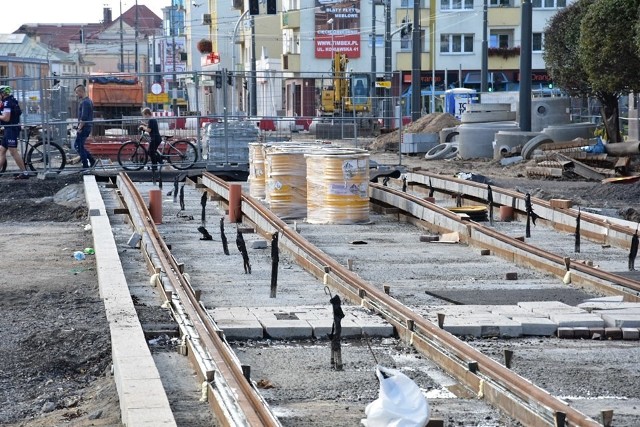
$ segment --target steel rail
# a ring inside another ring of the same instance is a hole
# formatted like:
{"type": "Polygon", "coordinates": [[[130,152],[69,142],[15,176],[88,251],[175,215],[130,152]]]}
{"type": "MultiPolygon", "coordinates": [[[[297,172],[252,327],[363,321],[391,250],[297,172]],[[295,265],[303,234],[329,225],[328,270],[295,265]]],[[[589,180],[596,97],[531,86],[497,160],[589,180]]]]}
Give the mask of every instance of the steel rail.
{"type": "MultiPolygon", "coordinates": [[[[436,191],[448,194],[463,194],[474,200],[488,203],[488,190],[487,185],[467,180],[435,174],[420,170],[406,174],[408,184],[418,184],[424,187],[431,187],[436,191]]],[[[581,236],[597,242],[609,244],[626,249],[630,247],[632,237],[636,230],[629,227],[590,213],[581,211],[581,236]]],[[[551,207],[550,202],[531,196],[531,202],[536,212],[540,217],[540,221],[547,223],[558,230],[573,233],[578,213],[576,209],[563,209],[551,207]]],[[[492,187],[492,193],[494,206],[510,206],[522,213],[526,212],[525,199],[525,194],[517,191],[498,187],[492,187]]]]}
{"type": "Polygon", "coordinates": [[[144,230],[161,266],[161,271],[170,282],[169,290],[165,296],[171,303],[173,297],[172,293],[176,293],[188,321],[197,332],[203,347],[219,371],[213,375],[201,372],[202,380],[209,382],[208,400],[222,425],[230,426],[255,426],[276,427],[281,425],[252,384],[244,375],[238,360],[232,350],[223,339],[221,332],[216,326],[204,307],[200,303],[196,294],[182,271],[182,266],[177,263],[157,229],[146,206],[145,201],[127,174],[121,172],[118,177],[118,186],[130,211],[134,208],[141,220],[144,230]],[[225,407],[225,402],[218,402],[216,397],[221,395],[235,400],[231,405],[237,405],[241,412],[240,417],[234,413],[236,408],[225,407]],[[221,390],[216,394],[215,387],[221,387],[222,383],[227,386],[225,390],[221,390]]]}
{"type": "MultiPolygon", "coordinates": [[[[402,200],[408,200],[421,207],[437,213],[450,219],[457,223],[460,228],[465,230],[463,237],[471,243],[480,241],[479,237],[473,237],[474,233],[482,234],[504,244],[502,247],[494,244],[491,248],[498,254],[512,261],[516,261],[513,248],[518,249],[522,253],[529,254],[528,258],[521,258],[520,261],[562,277],[566,272],[565,258],[501,233],[491,228],[475,222],[463,220],[458,216],[446,209],[429,202],[417,196],[375,183],[369,183],[373,192],[378,191],[394,195],[402,200]],[[545,264],[535,260],[544,260],[545,264]]],[[[582,273],[573,276],[577,282],[587,284],[599,290],[610,294],[621,295],[628,301],[640,301],[640,282],[624,276],[609,272],[581,263],[570,263],[572,273],[582,273]],[[610,285],[612,284],[620,285],[622,289],[610,285]]],[[[491,243],[484,238],[482,245],[487,248],[491,243]]]]}
{"type": "MultiPolygon", "coordinates": [[[[373,309],[398,328],[399,336],[434,361],[468,388],[525,425],[533,427],[554,425],[557,415],[562,412],[570,424],[588,427],[597,427],[599,423],[550,394],[432,323],[353,273],[306,240],[255,199],[243,194],[241,200],[242,216],[256,224],[262,233],[281,232],[280,245],[285,247],[308,271],[319,277],[323,277],[324,283],[341,291],[345,297],[356,303],[373,309]]],[[[209,173],[203,173],[202,183],[207,188],[228,200],[228,183],[209,173]]]]}

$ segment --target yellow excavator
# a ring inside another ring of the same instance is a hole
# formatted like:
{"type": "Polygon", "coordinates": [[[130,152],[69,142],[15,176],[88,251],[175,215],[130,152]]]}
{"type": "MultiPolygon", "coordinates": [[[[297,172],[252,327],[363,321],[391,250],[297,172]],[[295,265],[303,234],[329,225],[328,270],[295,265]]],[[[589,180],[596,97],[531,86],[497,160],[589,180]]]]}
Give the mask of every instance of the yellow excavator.
{"type": "Polygon", "coordinates": [[[371,86],[370,74],[366,73],[347,73],[347,65],[349,61],[346,55],[339,52],[334,53],[332,68],[332,77],[333,85],[327,88],[323,88],[321,94],[321,102],[320,111],[322,116],[351,116],[355,113],[370,113],[372,102],[370,94],[371,86]]]}

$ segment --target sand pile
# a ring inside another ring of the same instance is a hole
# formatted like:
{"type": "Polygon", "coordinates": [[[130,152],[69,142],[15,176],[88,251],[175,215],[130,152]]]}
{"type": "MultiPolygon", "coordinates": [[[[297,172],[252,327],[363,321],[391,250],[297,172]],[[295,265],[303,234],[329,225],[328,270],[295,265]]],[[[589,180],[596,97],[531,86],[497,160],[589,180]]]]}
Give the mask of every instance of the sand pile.
{"type": "MultiPolygon", "coordinates": [[[[416,121],[403,128],[403,133],[439,133],[442,129],[459,125],[461,122],[452,115],[448,113],[431,113],[420,118],[416,121]]],[[[369,150],[376,151],[380,151],[397,150],[399,139],[399,129],[393,132],[379,136],[368,146],[369,150]]]]}

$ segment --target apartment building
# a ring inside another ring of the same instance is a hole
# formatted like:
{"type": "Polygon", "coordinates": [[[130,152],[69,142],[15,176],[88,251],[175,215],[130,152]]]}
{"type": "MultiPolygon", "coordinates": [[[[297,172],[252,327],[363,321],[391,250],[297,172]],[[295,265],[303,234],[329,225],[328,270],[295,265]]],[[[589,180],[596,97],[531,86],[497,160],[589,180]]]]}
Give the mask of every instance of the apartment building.
{"type": "MultiPolygon", "coordinates": [[[[313,82],[301,78],[305,72],[330,69],[331,51],[345,52],[349,58],[349,68],[357,72],[374,72],[378,80],[393,79],[390,94],[397,95],[411,86],[412,53],[414,49],[412,37],[414,6],[414,0],[391,0],[388,8],[385,1],[341,0],[314,0],[314,7],[309,7],[299,0],[282,0],[281,24],[283,37],[283,69],[290,77],[285,86],[288,100],[291,94],[313,95],[303,89],[313,82]],[[385,44],[390,44],[391,55],[387,58],[385,44]],[[399,31],[406,23],[412,26],[399,31]],[[385,75],[390,68],[393,76],[385,75]]],[[[421,90],[429,89],[434,81],[437,93],[452,87],[463,87],[480,89],[483,36],[485,23],[482,0],[419,0],[420,35],[421,90]]],[[[491,91],[517,90],[519,83],[519,72],[521,33],[521,3],[514,0],[487,0],[488,85],[491,91]]],[[[547,88],[551,84],[542,56],[543,34],[546,23],[559,9],[566,6],[566,0],[533,0],[532,37],[532,88],[547,88]]],[[[299,105],[308,105],[303,99],[299,105]]]]}

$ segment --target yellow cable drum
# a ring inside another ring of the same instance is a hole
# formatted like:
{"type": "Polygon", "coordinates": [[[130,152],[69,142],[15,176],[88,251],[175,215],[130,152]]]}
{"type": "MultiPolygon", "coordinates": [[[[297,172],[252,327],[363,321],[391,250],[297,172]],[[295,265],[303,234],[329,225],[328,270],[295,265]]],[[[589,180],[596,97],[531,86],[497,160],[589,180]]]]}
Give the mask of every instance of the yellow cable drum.
{"type": "Polygon", "coordinates": [[[256,198],[263,199],[266,197],[265,188],[265,162],[264,143],[249,143],[249,177],[248,175],[249,191],[251,196],[256,198]]]}
{"type": "Polygon", "coordinates": [[[307,173],[304,155],[315,147],[286,144],[265,147],[265,176],[266,198],[272,211],[282,219],[304,218],[307,211],[307,184],[306,179],[307,173]]]}
{"type": "Polygon", "coordinates": [[[305,155],[307,163],[307,222],[318,224],[352,224],[369,222],[369,198],[368,194],[369,174],[369,153],[364,150],[350,149],[330,149],[317,151],[305,155]]]}

